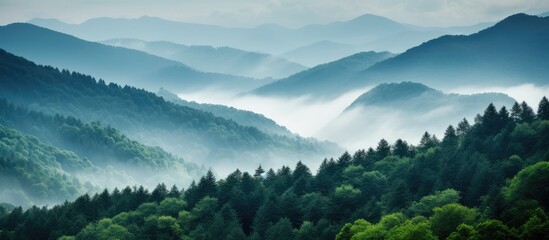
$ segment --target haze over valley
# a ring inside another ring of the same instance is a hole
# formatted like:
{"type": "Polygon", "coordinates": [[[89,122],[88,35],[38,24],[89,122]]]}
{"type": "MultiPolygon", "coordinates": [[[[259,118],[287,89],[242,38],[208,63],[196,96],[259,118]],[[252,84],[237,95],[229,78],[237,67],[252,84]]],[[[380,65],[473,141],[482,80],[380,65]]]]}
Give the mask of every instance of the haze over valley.
{"type": "Polygon", "coordinates": [[[179,3],[163,0],[156,5],[140,2],[77,1],[66,4],[67,9],[89,9],[91,14],[78,15],[45,7],[43,13],[29,11],[41,5],[35,0],[27,5],[9,0],[0,5],[0,78],[0,239],[416,239],[466,239],[492,238],[494,228],[506,239],[534,239],[547,234],[549,201],[546,191],[533,191],[549,183],[549,145],[549,20],[547,3],[528,1],[505,4],[484,0],[473,11],[468,0],[458,0],[451,4],[427,1],[414,7],[404,1],[383,4],[377,1],[339,3],[324,1],[312,4],[298,0],[295,10],[288,1],[214,3],[207,9],[200,3],[179,3]],[[98,11],[98,6],[111,6],[110,11],[98,11]],[[443,222],[454,213],[452,223],[443,222]],[[154,14],[162,7],[166,14],[154,14]],[[179,17],[171,8],[181,10],[179,17]],[[122,12],[120,6],[131,6],[122,12]]]}

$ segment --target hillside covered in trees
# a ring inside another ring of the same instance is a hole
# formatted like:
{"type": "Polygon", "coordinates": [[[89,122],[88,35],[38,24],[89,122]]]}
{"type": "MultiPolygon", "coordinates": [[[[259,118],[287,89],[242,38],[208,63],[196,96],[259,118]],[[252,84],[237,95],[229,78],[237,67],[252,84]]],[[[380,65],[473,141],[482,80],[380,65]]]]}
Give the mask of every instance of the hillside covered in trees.
{"type": "Polygon", "coordinates": [[[164,184],[160,184],[151,192],[137,187],[103,192],[92,196],[86,194],[71,202],[49,208],[34,207],[25,211],[18,207],[10,211],[0,211],[0,238],[11,239],[301,239],[546,239],[549,235],[549,163],[549,100],[542,98],[537,113],[525,103],[516,104],[509,110],[504,107],[498,110],[491,104],[471,124],[465,119],[455,127],[449,126],[440,140],[426,132],[418,146],[413,146],[400,139],[391,144],[382,139],[376,149],[360,150],[352,154],[346,152],[336,159],[325,159],[314,176],[309,168],[300,162],[292,169],[284,165],[277,170],[257,168],[254,174],[237,170],[219,181],[210,172],[183,190],[173,187],[169,190],[164,184]]]}
{"type": "Polygon", "coordinates": [[[267,165],[286,159],[309,159],[315,157],[328,155],[341,150],[336,144],[298,137],[266,134],[254,127],[242,126],[234,121],[219,117],[204,111],[175,104],[144,90],[128,86],[123,87],[113,83],[107,84],[102,80],[97,81],[92,77],[78,73],[38,65],[4,51],[0,51],[0,96],[17,105],[24,106],[31,110],[74,117],[87,122],[98,121],[119,130],[125,135],[146,145],[161,147],[167,151],[199,164],[203,163],[219,171],[223,170],[218,165],[225,167],[233,165],[246,165],[252,168],[259,163],[267,165]],[[234,159],[247,159],[236,163],[234,159]]]}

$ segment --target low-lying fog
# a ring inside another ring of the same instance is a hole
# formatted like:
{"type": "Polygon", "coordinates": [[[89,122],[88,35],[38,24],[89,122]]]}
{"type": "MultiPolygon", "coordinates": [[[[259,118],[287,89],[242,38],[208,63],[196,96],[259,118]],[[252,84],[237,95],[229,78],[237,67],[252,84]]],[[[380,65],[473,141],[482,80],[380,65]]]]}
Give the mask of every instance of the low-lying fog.
{"type": "MultiPolygon", "coordinates": [[[[368,109],[356,109],[341,115],[344,109],[348,107],[356,98],[374,86],[370,87],[350,92],[334,100],[318,100],[305,97],[290,99],[275,97],[269,97],[246,95],[236,96],[218,91],[214,92],[209,91],[179,94],[180,98],[201,103],[210,103],[226,105],[259,113],[286,127],[291,131],[305,137],[314,137],[320,140],[326,140],[333,141],[351,152],[361,148],[375,147],[380,139],[384,138],[391,143],[400,138],[412,144],[417,144],[423,132],[428,131],[442,139],[444,131],[449,124],[456,125],[464,116],[473,125],[475,114],[470,113],[450,116],[447,113],[452,111],[451,107],[437,109],[421,116],[414,116],[409,113],[390,111],[382,108],[368,109]]],[[[540,99],[544,96],[549,96],[549,86],[536,86],[532,84],[525,84],[517,86],[505,87],[477,88],[473,86],[451,89],[442,89],[446,93],[471,94],[477,93],[492,92],[505,93],[519,102],[525,101],[536,111],[540,99]]],[[[481,114],[485,107],[477,112],[481,114]]],[[[498,109],[502,106],[496,104],[498,109]]],[[[509,110],[512,106],[506,106],[509,110]]]]}

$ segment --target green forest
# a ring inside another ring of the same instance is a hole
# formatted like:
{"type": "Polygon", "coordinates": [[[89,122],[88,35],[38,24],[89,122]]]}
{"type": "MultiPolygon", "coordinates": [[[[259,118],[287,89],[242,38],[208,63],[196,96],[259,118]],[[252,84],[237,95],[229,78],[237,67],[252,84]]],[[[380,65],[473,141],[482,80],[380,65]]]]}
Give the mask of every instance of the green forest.
{"type": "Polygon", "coordinates": [[[155,145],[186,159],[192,159],[196,162],[216,163],[216,161],[233,159],[239,156],[251,158],[257,162],[268,159],[277,153],[295,157],[322,156],[340,149],[337,145],[297,136],[268,135],[254,127],[242,126],[234,121],[215,116],[211,113],[169,102],[151,92],[129,86],[122,86],[75,72],[57,69],[50,66],[40,66],[23,58],[15,56],[0,49],[0,96],[14,104],[27,107],[31,110],[74,117],[86,121],[98,121],[116,128],[129,137],[146,145],[155,145]]]}
{"type": "Polygon", "coordinates": [[[168,187],[162,183],[150,191],[142,187],[129,187],[80,196],[76,200],[51,207],[34,207],[24,210],[20,207],[0,206],[0,239],[339,239],[549,239],[549,101],[544,96],[536,112],[524,102],[513,105],[509,111],[505,106],[498,110],[491,104],[470,123],[465,118],[455,126],[449,125],[441,139],[426,132],[416,147],[400,139],[391,144],[382,138],[375,149],[360,150],[352,154],[346,152],[336,159],[325,159],[315,173],[300,161],[292,168],[284,166],[276,170],[258,168],[253,174],[236,170],[223,179],[217,179],[211,171],[186,188],[168,187]]]}

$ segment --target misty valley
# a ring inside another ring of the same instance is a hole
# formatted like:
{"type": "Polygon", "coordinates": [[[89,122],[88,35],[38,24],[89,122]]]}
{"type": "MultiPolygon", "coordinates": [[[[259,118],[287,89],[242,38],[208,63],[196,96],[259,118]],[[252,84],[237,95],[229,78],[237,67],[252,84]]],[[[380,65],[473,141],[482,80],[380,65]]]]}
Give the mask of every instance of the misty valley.
{"type": "Polygon", "coordinates": [[[0,27],[0,239],[277,239],[356,239],[549,239],[549,14],[516,13],[494,21],[461,26],[423,27],[367,13],[349,20],[291,28],[275,24],[241,27],[174,21],[157,17],[121,18],[99,17],[76,24],[48,18],[34,18],[25,22],[15,21],[0,27]]]}

